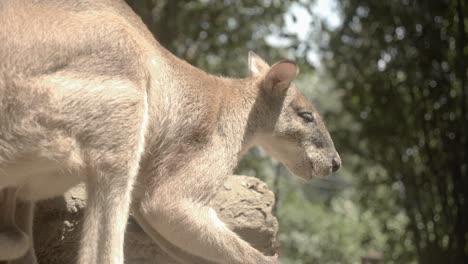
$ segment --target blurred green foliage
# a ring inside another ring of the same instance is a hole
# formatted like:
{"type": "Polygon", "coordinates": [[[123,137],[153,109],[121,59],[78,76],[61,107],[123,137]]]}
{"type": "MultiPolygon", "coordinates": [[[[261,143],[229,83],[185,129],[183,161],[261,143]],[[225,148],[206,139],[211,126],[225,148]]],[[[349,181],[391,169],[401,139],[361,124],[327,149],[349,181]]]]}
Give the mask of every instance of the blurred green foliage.
{"type": "Polygon", "coordinates": [[[336,88],[343,91],[343,111],[352,115],[362,128],[353,132],[343,127],[335,137],[341,147],[352,153],[359,154],[362,161],[353,170],[357,174],[356,183],[363,191],[356,192],[359,203],[377,216],[381,223],[381,230],[389,235],[386,253],[387,260],[403,264],[415,258],[421,263],[468,263],[468,156],[467,71],[468,47],[466,37],[468,33],[468,4],[462,0],[414,1],[380,1],[344,0],[340,2],[343,24],[339,29],[328,32],[329,42],[323,49],[327,72],[333,79],[336,88]],[[394,236],[392,228],[393,219],[402,212],[407,216],[408,223],[402,236],[394,236]],[[409,248],[401,241],[411,240],[409,248]]]}
{"type": "Polygon", "coordinates": [[[155,1],[147,0],[145,1],[127,1],[133,9],[137,11],[161,44],[178,56],[199,67],[213,73],[224,74],[231,76],[238,76],[247,74],[246,65],[248,50],[257,50],[262,54],[272,54],[276,51],[267,45],[265,37],[283,24],[283,15],[292,1],[286,0],[256,0],[252,1],[224,0],[200,0],[196,1],[166,0],[155,1]]]}
{"type": "Polygon", "coordinates": [[[304,184],[295,178],[282,176],[288,174],[287,170],[256,147],[241,162],[236,172],[256,176],[268,182],[276,194],[276,211],[280,224],[281,259],[284,264],[335,263],[358,263],[371,251],[383,253],[385,263],[468,263],[468,155],[467,61],[468,4],[463,0],[394,0],[388,1],[342,0],[335,3],[342,21],[338,27],[330,27],[325,18],[314,11],[315,0],[188,0],[126,1],[139,13],[159,41],[174,54],[211,73],[233,76],[247,76],[247,52],[252,49],[270,62],[283,58],[295,59],[301,66],[301,74],[297,84],[322,113],[345,165],[336,175],[304,184]],[[291,9],[303,9],[310,17],[309,26],[293,30],[288,29],[285,20],[296,21],[301,19],[291,9]],[[321,58],[322,63],[311,65],[310,55],[321,58]]]}

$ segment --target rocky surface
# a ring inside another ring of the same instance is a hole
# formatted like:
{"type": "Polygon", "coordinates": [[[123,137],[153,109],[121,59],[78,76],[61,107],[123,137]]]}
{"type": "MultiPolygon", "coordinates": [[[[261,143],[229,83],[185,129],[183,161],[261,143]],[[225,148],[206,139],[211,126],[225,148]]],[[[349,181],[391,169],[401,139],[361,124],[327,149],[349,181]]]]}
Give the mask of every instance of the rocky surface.
{"type": "MultiPolygon", "coordinates": [[[[278,227],[277,221],[271,212],[274,202],[274,194],[267,188],[266,184],[255,178],[244,176],[231,176],[220,189],[211,204],[219,216],[230,228],[253,246],[268,255],[273,255],[275,251],[275,239],[278,227]]],[[[79,186],[66,193],[63,197],[38,203],[36,212],[34,232],[35,246],[40,263],[54,264],[75,263],[76,255],[81,227],[81,220],[86,202],[86,196],[83,186],[79,186]]],[[[176,262],[158,248],[142,230],[134,220],[130,218],[126,235],[125,255],[127,264],[140,264],[159,263],[170,264],[176,262]]]]}

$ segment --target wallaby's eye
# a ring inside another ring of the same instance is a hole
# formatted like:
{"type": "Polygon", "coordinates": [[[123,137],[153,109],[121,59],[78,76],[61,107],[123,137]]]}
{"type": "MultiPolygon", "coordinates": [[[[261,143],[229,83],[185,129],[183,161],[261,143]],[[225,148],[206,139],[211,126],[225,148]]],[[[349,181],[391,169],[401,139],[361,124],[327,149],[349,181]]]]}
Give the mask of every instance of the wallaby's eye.
{"type": "Polygon", "coordinates": [[[298,114],[302,119],[303,117],[304,121],[309,123],[314,122],[315,119],[313,114],[310,112],[301,112],[298,114]]]}

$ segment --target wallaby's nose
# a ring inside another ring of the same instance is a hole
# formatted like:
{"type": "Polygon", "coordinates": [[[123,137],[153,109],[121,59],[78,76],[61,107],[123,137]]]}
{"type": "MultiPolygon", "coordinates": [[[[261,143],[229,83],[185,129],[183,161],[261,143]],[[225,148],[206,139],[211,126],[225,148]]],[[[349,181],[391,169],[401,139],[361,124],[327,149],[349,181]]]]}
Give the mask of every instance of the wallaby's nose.
{"type": "Polygon", "coordinates": [[[341,167],[341,160],[339,155],[337,154],[335,154],[332,160],[332,171],[335,172],[341,167]]]}

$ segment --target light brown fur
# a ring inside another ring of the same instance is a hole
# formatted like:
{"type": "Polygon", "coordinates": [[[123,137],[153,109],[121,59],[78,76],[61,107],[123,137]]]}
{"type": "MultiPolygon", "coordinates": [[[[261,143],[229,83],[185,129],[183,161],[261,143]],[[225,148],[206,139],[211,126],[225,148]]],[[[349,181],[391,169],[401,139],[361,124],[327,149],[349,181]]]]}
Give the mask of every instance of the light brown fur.
{"type": "MultiPolygon", "coordinates": [[[[86,181],[89,196],[78,263],[123,263],[123,238],[132,196],[131,210],[146,232],[163,248],[184,263],[277,263],[277,258],[264,256],[237,236],[217,218],[216,214],[207,204],[218,187],[232,171],[243,153],[254,144],[259,144],[287,165],[292,172],[306,179],[319,175],[327,175],[339,167],[340,161],[329,135],[317,112],[292,83],[298,72],[296,64],[288,61],[280,62],[270,67],[252,52],[249,58],[249,65],[252,76],[244,79],[231,79],[212,76],[175,57],[157,43],[140,20],[121,0],[86,1],[46,0],[10,0],[0,2],[0,150],[0,189],[16,191],[20,200],[28,202],[55,196],[81,181],[86,181]],[[307,121],[304,114],[315,119],[307,121]]],[[[31,243],[16,244],[11,242],[2,246],[11,250],[17,246],[17,255],[27,254],[15,263],[35,263],[31,243]]],[[[30,219],[33,211],[28,206],[19,217],[23,231],[31,238],[30,219]]],[[[0,260],[15,258],[0,251],[0,260]]]]}

